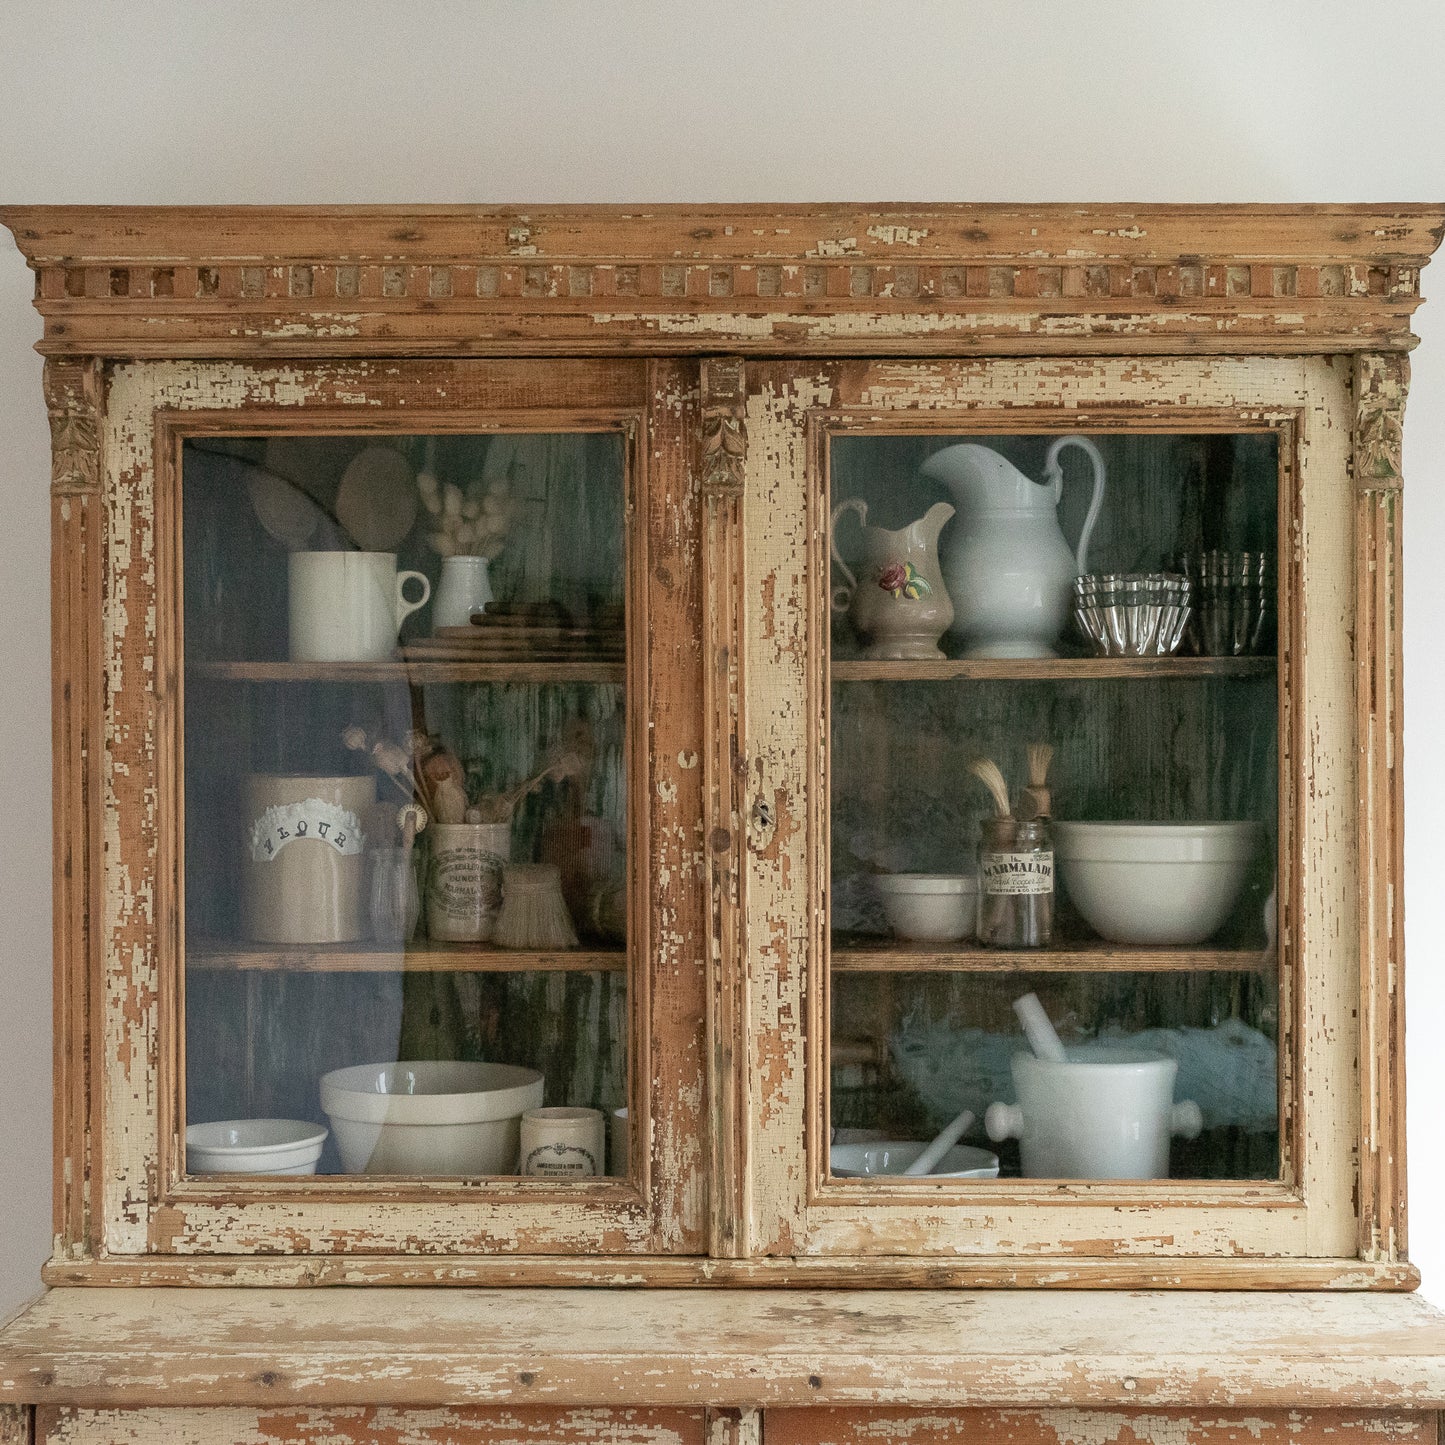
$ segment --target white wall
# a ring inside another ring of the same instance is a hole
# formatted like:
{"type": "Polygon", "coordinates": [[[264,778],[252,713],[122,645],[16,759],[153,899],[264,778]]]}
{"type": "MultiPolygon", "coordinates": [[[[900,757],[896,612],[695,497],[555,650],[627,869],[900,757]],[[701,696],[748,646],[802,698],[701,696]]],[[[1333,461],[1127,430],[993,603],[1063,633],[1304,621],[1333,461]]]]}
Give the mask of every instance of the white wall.
{"type": "MultiPolygon", "coordinates": [[[[1197,6],[1157,0],[997,0],[696,4],[282,0],[213,6],[178,0],[55,6],[0,0],[0,199],[39,202],[443,202],[744,200],[1445,201],[1445,8],[1435,0],[1220,0],[1197,6]]],[[[0,1310],[33,1292],[49,1238],[48,455],[29,272],[0,240],[0,634],[0,1310]]],[[[1437,721],[1445,709],[1439,641],[1445,616],[1445,494],[1438,481],[1445,444],[1445,257],[1426,273],[1407,446],[1408,912],[1413,1252],[1431,1294],[1445,1303],[1445,1158],[1434,1126],[1445,1096],[1445,975],[1439,957],[1445,936],[1445,754],[1437,721]]]]}

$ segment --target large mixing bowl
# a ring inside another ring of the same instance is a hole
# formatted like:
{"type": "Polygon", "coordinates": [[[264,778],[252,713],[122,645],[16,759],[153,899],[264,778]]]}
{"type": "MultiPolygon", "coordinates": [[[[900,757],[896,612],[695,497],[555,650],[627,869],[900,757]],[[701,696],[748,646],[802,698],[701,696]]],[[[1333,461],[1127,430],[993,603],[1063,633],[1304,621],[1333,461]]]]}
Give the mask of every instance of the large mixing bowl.
{"type": "Polygon", "coordinates": [[[451,1061],[418,1061],[354,1066],[329,1072],[320,1079],[321,1105],[330,1118],[344,1170],[351,1173],[477,1176],[516,1173],[520,1143],[520,1122],[523,1111],[542,1105],[544,1077],[536,1070],[503,1064],[451,1061]]]}
{"type": "Polygon", "coordinates": [[[1107,941],[1130,944],[1180,947],[1200,944],[1219,930],[1234,910],[1251,861],[1258,850],[1262,829],[1256,822],[1157,823],[1055,821],[1051,823],[1055,852],[1065,888],[1084,919],[1107,941]]]}

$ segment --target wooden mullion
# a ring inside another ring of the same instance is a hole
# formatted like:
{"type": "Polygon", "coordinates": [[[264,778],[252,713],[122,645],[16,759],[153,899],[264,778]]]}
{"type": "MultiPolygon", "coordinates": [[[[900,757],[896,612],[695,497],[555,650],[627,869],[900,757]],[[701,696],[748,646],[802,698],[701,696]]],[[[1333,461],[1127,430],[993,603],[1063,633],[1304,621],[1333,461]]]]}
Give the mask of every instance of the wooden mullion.
{"type": "Polygon", "coordinates": [[[740,360],[705,357],[701,364],[704,517],[703,592],[705,846],[709,904],[708,967],[708,1066],[710,1189],[710,1253],[721,1258],[744,1258],[752,1252],[749,1171],[750,1080],[753,1064],[747,1044],[749,1010],[746,966],[746,864],[742,793],[746,770],[744,645],[746,633],[744,506],[742,494],[744,375],[740,360]]]}
{"type": "Polygon", "coordinates": [[[1356,361],[1353,462],[1356,486],[1356,686],[1358,793],[1361,1123],[1359,1232],[1362,1257],[1371,1261],[1404,1258],[1406,1249],[1404,1051],[1402,675],[1401,578],[1401,441],[1409,372],[1405,354],[1362,355],[1356,361]]]}
{"type": "Polygon", "coordinates": [[[55,842],[53,895],[55,1058],[53,1111],[55,1132],[53,1206],[57,1254],[67,1260],[84,1258],[98,1251],[100,1225],[91,1186],[99,1177],[99,1074],[93,1067],[92,1045],[99,1031],[100,921],[102,917],[101,770],[103,711],[101,648],[102,565],[105,541],[101,478],[101,427],[105,377],[98,361],[46,364],[45,387],[52,431],[52,788],[55,842]]]}

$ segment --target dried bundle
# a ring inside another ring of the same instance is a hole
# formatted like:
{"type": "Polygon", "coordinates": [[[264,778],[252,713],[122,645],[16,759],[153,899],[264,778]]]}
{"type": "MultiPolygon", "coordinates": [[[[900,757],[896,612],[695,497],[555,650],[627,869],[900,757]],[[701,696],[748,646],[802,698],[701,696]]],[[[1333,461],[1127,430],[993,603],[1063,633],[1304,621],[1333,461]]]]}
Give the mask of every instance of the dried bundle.
{"type": "Polygon", "coordinates": [[[424,830],[432,814],[419,775],[413,770],[411,754],[408,749],[384,739],[371,740],[363,728],[353,724],[341,730],[341,741],[348,750],[366,754],[382,776],[388,780],[407,801],[397,810],[396,825],[402,836],[402,847],[410,849],[417,834],[424,830]]]}
{"type": "Polygon", "coordinates": [[[968,771],[988,789],[994,801],[998,818],[1007,818],[1012,817],[1006,781],[996,763],[987,758],[975,758],[968,763],[968,771]]]}
{"type": "Polygon", "coordinates": [[[507,477],[495,477],[484,483],[479,480],[472,483],[465,493],[452,483],[442,483],[429,468],[417,474],[417,488],[424,508],[432,519],[428,542],[442,557],[466,555],[494,559],[501,551],[511,526],[514,508],[507,477]]]}
{"type": "Polygon", "coordinates": [[[591,728],[585,720],[574,719],[545,753],[543,766],[538,772],[507,792],[481,795],[467,813],[468,822],[510,822],[516,809],[524,799],[548,782],[574,782],[579,795],[584,791],[595,762],[596,748],[591,728]]]}

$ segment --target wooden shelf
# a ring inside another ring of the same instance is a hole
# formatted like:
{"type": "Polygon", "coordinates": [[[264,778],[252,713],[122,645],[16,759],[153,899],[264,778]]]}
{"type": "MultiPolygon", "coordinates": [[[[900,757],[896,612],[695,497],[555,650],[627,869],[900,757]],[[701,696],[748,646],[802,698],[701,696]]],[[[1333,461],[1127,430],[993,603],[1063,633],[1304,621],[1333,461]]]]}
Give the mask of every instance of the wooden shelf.
{"type": "Polygon", "coordinates": [[[619,662],[424,662],[398,662],[198,662],[188,671],[192,678],[205,678],[223,682],[392,682],[404,686],[427,682],[626,682],[626,664],[619,662]]]}
{"type": "Polygon", "coordinates": [[[837,941],[831,949],[831,968],[838,972],[977,972],[1000,973],[1049,972],[1231,972],[1260,971],[1274,964],[1273,951],[1199,948],[1153,948],[1093,942],[1067,943],[1048,949],[1005,950],[966,946],[953,948],[894,940],[851,939],[837,941]]]}
{"type": "Polygon", "coordinates": [[[945,659],[918,661],[842,659],[831,662],[830,678],[835,681],[1037,680],[1045,681],[1090,680],[1121,678],[1201,679],[1215,677],[1264,677],[1276,671],[1275,657],[1186,657],[1128,658],[1065,657],[996,659],[945,659]]]}
{"type": "Polygon", "coordinates": [[[291,972],[529,972],[538,971],[581,972],[626,970],[627,952],[623,947],[584,948],[549,952],[503,949],[484,944],[417,941],[407,947],[369,943],[294,945],[199,940],[187,944],[187,967],[220,971],[291,972]]]}
{"type": "Polygon", "coordinates": [[[231,661],[197,663],[188,670],[191,676],[214,680],[281,683],[318,682],[390,683],[402,685],[457,682],[526,683],[624,683],[626,665],[619,661],[442,661],[408,662],[398,660],[374,662],[231,661]]]}

